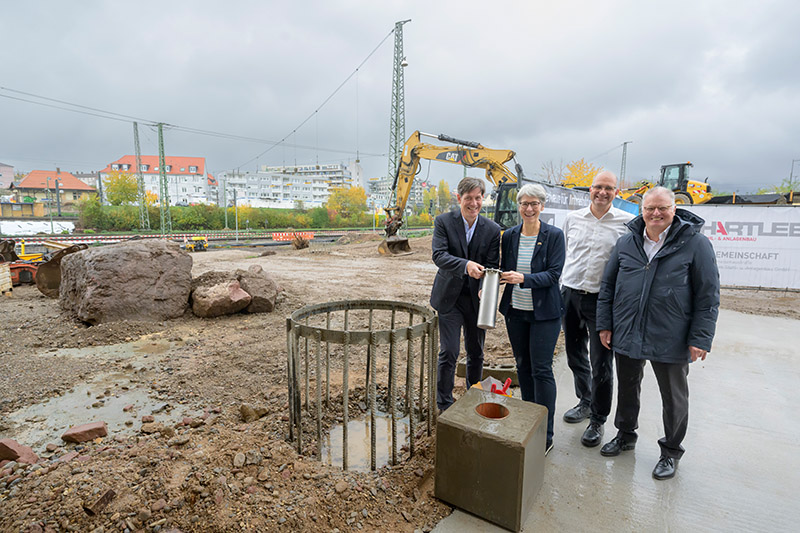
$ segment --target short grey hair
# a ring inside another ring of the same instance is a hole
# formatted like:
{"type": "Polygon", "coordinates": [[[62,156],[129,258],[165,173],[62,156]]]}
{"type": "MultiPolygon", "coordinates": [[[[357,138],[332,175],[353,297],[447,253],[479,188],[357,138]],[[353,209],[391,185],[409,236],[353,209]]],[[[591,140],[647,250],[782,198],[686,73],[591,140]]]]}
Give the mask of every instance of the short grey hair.
{"type": "Polygon", "coordinates": [[[673,191],[669,189],[662,186],[657,186],[652,188],[645,192],[642,198],[642,204],[649,195],[658,194],[663,194],[669,197],[671,205],[675,205],[675,195],[673,191]]]}
{"type": "Polygon", "coordinates": [[[522,186],[519,190],[517,194],[517,201],[519,202],[521,197],[525,196],[537,198],[540,202],[540,203],[544,204],[546,199],[546,193],[545,189],[541,185],[528,183],[522,186]]]}
{"type": "Polygon", "coordinates": [[[459,196],[463,196],[476,188],[480,189],[482,195],[485,195],[485,185],[483,179],[479,178],[471,177],[465,177],[458,183],[457,188],[457,193],[459,196]]]}

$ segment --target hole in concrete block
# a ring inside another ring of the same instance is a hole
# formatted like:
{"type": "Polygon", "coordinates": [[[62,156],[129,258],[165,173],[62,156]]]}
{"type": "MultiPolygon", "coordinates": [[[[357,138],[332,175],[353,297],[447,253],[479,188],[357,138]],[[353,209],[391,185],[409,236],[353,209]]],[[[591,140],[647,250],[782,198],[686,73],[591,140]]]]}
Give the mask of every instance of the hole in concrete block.
{"type": "Polygon", "coordinates": [[[503,419],[509,415],[509,410],[504,406],[500,404],[491,402],[485,402],[477,405],[475,409],[478,414],[486,418],[493,419],[503,419]]]}

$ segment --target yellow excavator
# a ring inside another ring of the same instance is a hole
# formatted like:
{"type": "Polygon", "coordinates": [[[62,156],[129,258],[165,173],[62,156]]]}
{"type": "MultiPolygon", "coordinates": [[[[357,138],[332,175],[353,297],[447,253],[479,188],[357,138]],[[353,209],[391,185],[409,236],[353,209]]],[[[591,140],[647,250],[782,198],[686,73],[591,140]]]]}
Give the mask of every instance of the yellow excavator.
{"type": "Polygon", "coordinates": [[[511,150],[490,149],[476,142],[461,140],[442,134],[436,135],[415,131],[405,143],[399,165],[390,193],[389,206],[384,209],[387,216],[385,224],[385,238],[378,247],[380,253],[386,255],[400,255],[411,253],[407,238],[400,237],[397,233],[404,223],[403,216],[415,176],[420,172],[420,160],[440,161],[467,167],[485,169],[485,177],[496,187],[492,195],[495,199],[494,220],[504,228],[513,224],[517,213],[515,201],[517,182],[525,177],[521,167],[515,160],[515,171],[511,171],[505,164],[515,158],[515,152],[511,150]],[[421,136],[434,138],[442,142],[454,143],[450,146],[441,146],[421,142],[421,136]]]}
{"type": "Polygon", "coordinates": [[[18,256],[15,251],[15,242],[12,238],[7,240],[0,240],[0,262],[8,262],[13,285],[18,285],[22,283],[35,283],[40,292],[50,298],[58,298],[61,279],[60,263],[64,256],[84,250],[89,247],[85,244],[76,244],[72,245],[56,241],[45,241],[41,244],[55,252],[39,253],[26,253],[24,239],[21,243],[21,251],[18,256]]]}

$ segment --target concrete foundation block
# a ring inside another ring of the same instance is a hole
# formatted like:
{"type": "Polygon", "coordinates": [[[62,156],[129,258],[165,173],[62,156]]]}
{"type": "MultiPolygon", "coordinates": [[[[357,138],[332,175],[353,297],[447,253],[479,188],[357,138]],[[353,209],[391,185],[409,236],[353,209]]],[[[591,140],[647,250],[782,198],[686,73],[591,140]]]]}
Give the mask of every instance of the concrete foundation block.
{"type": "MultiPolygon", "coordinates": [[[[516,365],[512,363],[513,364],[485,364],[483,368],[483,372],[481,380],[485,379],[490,376],[495,378],[504,383],[507,378],[512,378],[512,386],[517,387],[519,386],[518,376],[516,370],[516,365]]],[[[466,377],[466,359],[462,359],[457,363],[456,372],[456,377],[466,377]]]]}
{"type": "Polygon", "coordinates": [[[472,388],[437,419],[435,497],[512,531],[519,531],[543,482],[544,473],[547,409],[540,405],[472,388]]]}

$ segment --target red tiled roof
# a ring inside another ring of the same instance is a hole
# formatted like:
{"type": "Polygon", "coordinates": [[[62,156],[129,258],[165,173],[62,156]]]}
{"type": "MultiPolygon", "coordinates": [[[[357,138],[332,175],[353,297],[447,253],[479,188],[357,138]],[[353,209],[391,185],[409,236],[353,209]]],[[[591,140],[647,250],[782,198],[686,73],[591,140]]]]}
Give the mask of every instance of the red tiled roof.
{"type": "Polygon", "coordinates": [[[214,176],[209,173],[207,176],[208,185],[212,186],[216,186],[218,185],[217,181],[214,177],[214,176]]]}
{"type": "Polygon", "coordinates": [[[48,188],[48,179],[49,177],[49,189],[55,189],[55,179],[60,177],[59,189],[66,190],[81,191],[95,191],[94,188],[79,180],[71,173],[62,171],[58,174],[56,171],[38,170],[34,170],[27,175],[17,186],[18,189],[44,189],[48,188]]]}
{"type": "MultiPolygon", "coordinates": [[[[197,174],[201,175],[205,173],[205,157],[165,156],[165,165],[170,167],[170,171],[166,174],[175,175],[182,175],[189,174],[189,166],[196,166],[197,170],[192,174],[197,174]]],[[[112,172],[112,165],[117,164],[121,166],[127,164],[129,168],[128,172],[135,173],[135,156],[131,155],[126,155],[121,158],[111,163],[99,172],[104,173],[112,172]]],[[[141,165],[148,165],[148,170],[141,173],[145,174],[158,174],[159,156],[143,155],[140,158],[141,165]]]]}

